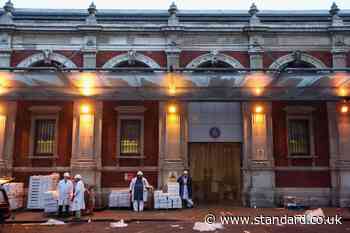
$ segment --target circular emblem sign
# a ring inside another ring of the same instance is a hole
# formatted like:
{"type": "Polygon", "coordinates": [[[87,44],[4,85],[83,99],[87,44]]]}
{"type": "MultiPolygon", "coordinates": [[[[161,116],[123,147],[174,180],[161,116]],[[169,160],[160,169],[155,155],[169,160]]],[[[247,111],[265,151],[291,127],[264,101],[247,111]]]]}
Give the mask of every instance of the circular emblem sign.
{"type": "Polygon", "coordinates": [[[209,133],[212,138],[216,138],[220,137],[221,133],[220,129],[217,127],[212,127],[209,132],[209,133]]]}

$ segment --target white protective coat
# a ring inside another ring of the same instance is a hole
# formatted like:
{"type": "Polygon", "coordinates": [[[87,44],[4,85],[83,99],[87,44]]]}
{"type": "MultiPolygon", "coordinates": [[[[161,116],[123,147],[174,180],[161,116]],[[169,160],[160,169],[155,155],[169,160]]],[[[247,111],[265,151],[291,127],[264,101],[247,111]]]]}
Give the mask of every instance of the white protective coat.
{"type": "Polygon", "coordinates": [[[85,204],[84,195],[85,189],[83,181],[79,180],[75,185],[74,194],[74,199],[72,205],[72,211],[77,211],[85,209],[85,204]]]}
{"type": "Polygon", "coordinates": [[[71,199],[73,195],[73,184],[71,180],[66,180],[62,179],[58,184],[58,188],[57,186],[58,192],[58,205],[66,206],[71,204],[71,199]]]}
{"type": "MultiPolygon", "coordinates": [[[[142,179],[144,192],[143,193],[143,201],[146,202],[147,200],[147,188],[150,188],[151,187],[148,182],[146,178],[143,177],[142,179]]],[[[132,193],[132,199],[130,200],[134,201],[134,188],[136,181],[137,177],[134,177],[131,181],[130,185],[130,189],[132,193]]]]}

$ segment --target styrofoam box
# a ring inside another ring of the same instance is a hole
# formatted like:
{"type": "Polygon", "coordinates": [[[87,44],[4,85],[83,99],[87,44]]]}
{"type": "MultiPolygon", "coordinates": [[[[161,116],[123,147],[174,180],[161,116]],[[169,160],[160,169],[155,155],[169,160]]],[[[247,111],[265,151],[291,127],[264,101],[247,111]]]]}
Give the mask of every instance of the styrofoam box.
{"type": "Polygon", "coordinates": [[[109,196],[109,207],[130,207],[130,194],[129,189],[119,189],[117,190],[112,190],[109,196]]]}
{"type": "Polygon", "coordinates": [[[179,183],[170,182],[165,186],[167,186],[166,191],[167,189],[167,193],[173,194],[177,194],[178,196],[180,188],[179,185],[179,183]]]}

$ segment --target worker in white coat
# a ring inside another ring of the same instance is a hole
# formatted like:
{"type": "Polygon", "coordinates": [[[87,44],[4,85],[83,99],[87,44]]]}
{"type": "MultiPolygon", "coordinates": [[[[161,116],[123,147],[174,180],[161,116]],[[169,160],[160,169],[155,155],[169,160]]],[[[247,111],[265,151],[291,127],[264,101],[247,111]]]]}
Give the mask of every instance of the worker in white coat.
{"type": "Polygon", "coordinates": [[[83,210],[85,209],[85,205],[84,194],[85,190],[84,183],[83,183],[81,175],[77,174],[74,178],[75,182],[74,187],[74,192],[72,200],[72,210],[73,212],[74,210],[76,219],[80,219],[81,217],[81,210],[83,210]]]}
{"type": "Polygon", "coordinates": [[[64,207],[65,215],[68,216],[69,214],[69,209],[71,202],[71,201],[73,194],[73,184],[71,180],[70,181],[70,177],[69,173],[65,172],[63,178],[58,184],[58,188],[57,186],[58,192],[58,206],[59,204],[58,214],[61,218],[62,214],[62,211],[64,207]]]}
{"type": "Polygon", "coordinates": [[[143,211],[144,207],[144,202],[148,201],[147,200],[147,190],[152,188],[149,184],[146,178],[143,177],[143,173],[141,171],[137,171],[137,176],[132,179],[130,185],[130,190],[132,198],[133,208],[135,212],[139,212],[143,211]]]}

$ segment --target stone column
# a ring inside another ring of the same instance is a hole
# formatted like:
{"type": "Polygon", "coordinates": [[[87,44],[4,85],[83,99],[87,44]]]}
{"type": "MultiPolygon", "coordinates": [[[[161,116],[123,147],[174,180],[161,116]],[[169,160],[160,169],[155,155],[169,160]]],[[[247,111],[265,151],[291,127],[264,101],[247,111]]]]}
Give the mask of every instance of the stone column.
{"type": "Polygon", "coordinates": [[[345,50],[341,49],[333,49],[332,52],[332,54],[333,68],[346,68],[347,66],[347,55],[345,50]]]}
{"type": "Polygon", "coordinates": [[[11,176],[12,172],[13,155],[13,151],[15,136],[15,128],[16,114],[17,106],[16,102],[10,101],[5,102],[0,102],[0,176],[11,176]]]}
{"type": "Polygon", "coordinates": [[[161,102],[159,106],[159,129],[160,135],[159,140],[159,169],[160,167],[159,181],[158,183],[160,187],[168,182],[168,177],[172,174],[177,176],[181,174],[183,169],[188,166],[187,165],[187,118],[186,114],[187,110],[187,105],[184,103],[176,103],[172,104],[167,102],[161,102]],[[169,113],[168,109],[172,105],[176,106],[176,113],[169,113]]]}
{"type": "Polygon", "coordinates": [[[179,60],[181,50],[176,48],[170,48],[166,50],[167,60],[167,67],[174,67],[172,68],[176,69],[180,67],[180,58],[179,60]]]}
{"type": "Polygon", "coordinates": [[[243,111],[243,130],[244,138],[243,157],[244,155],[243,164],[243,194],[245,202],[250,206],[263,207],[269,207],[274,206],[274,199],[275,177],[273,167],[274,167],[273,150],[272,127],[271,104],[266,102],[262,103],[249,103],[247,102],[242,105],[243,111]],[[260,111],[256,111],[256,107],[260,107],[260,111]]]}
{"type": "Polygon", "coordinates": [[[0,67],[10,67],[11,55],[11,51],[7,50],[3,51],[1,51],[0,54],[0,67]]]}
{"type": "Polygon", "coordinates": [[[71,169],[73,174],[81,174],[83,177],[83,181],[88,184],[96,187],[97,192],[101,192],[100,191],[101,150],[102,124],[102,102],[98,101],[91,101],[79,100],[74,102],[73,129],[72,148],[71,169]]]}
{"type": "Polygon", "coordinates": [[[349,142],[350,138],[350,114],[343,114],[339,112],[339,107],[336,102],[328,102],[327,104],[329,127],[330,156],[331,182],[332,180],[331,194],[332,192],[332,205],[337,206],[344,207],[349,206],[350,202],[350,157],[348,151],[350,150],[350,146],[349,142]]]}
{"type": "Polygon", "coordinates": [[[96,51],[94,50],[84,50],[83,53],[83,64],[84,68],[88,68],[92,69],[96,68],[96,51]]]}
{"type": "Polygon", "coordinates": [[[83,55],[83,67],[92,69],[96,68],[96,63],[97,45],[97,40],[96,36],[90,35],[86,35],[84,38],[83,51],[82,49],[83,55]]]}
{"type": "Polygon", "coordinates": [[[0,38],[1,42],[0,47],[0,67],[10,67],[11,56],[12,50],[11,48],[12,38],[11,34],[10,34],[6,32],[2,32],[4,33],[0,33],[0,38]]]}
{"type": "Polygon", "coordinates": [[[263,65],[263,55],[264,51],[263,50],[264,40],[263,36],[255,32],[250,32],[249,35],[249,48],[248,52],[250,57],[250,68],[253,69],[260,69],[264,68],[263,65]]]}

